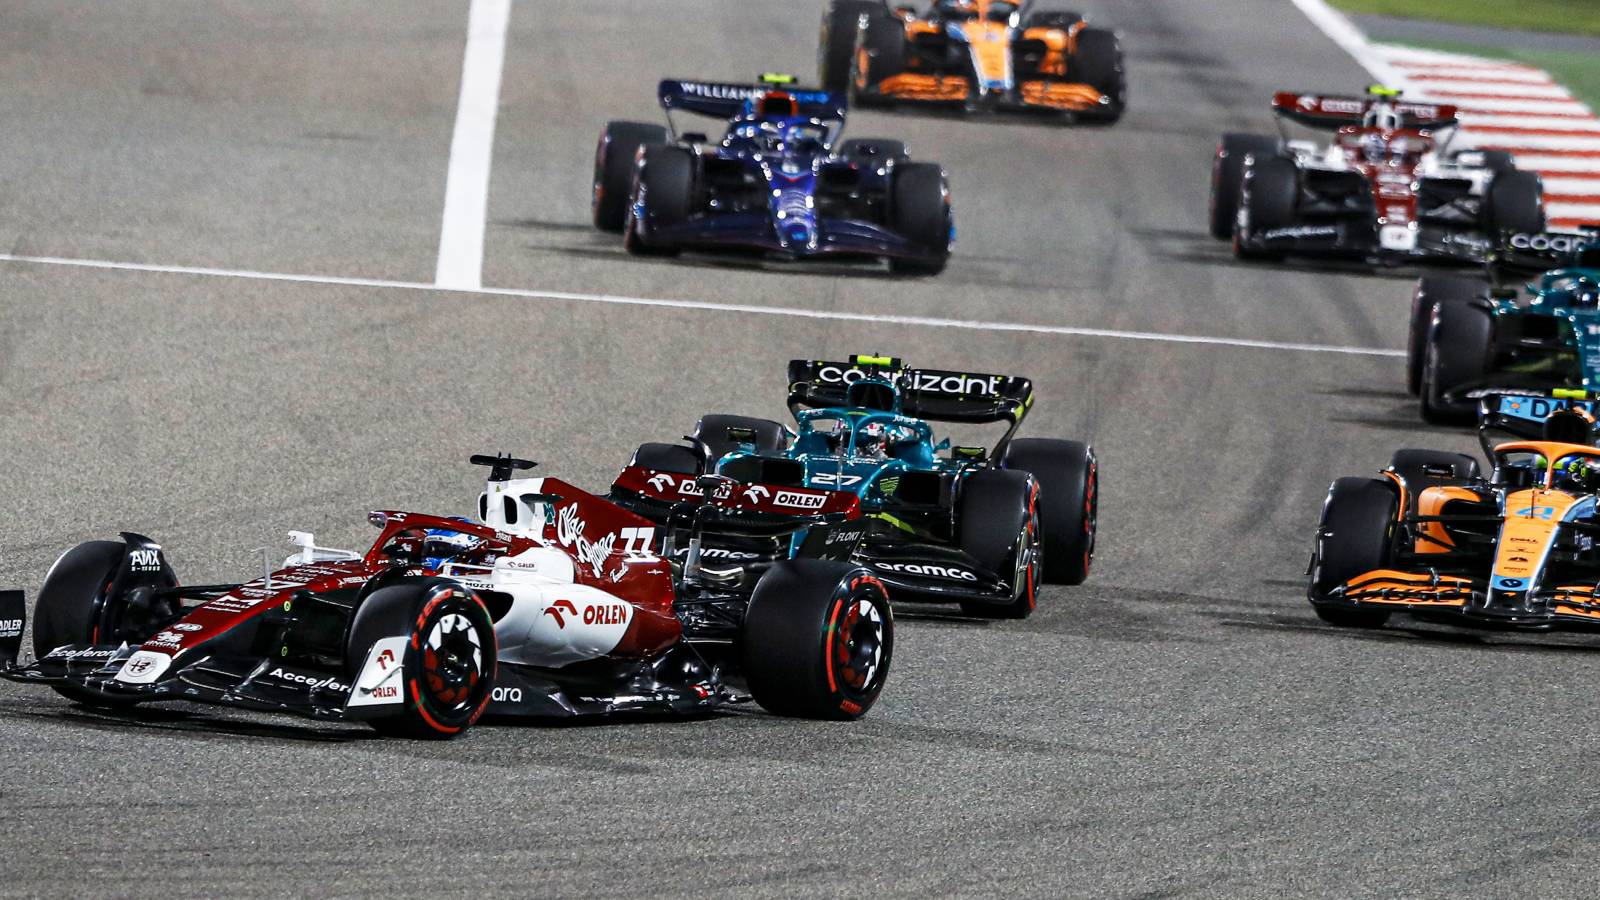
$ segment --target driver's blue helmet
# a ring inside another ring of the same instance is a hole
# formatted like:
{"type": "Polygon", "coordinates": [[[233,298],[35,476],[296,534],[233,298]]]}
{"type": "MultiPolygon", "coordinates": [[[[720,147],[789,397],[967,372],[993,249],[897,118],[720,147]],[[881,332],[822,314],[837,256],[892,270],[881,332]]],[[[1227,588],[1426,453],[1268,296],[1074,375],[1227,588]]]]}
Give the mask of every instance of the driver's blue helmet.
{"type": "MultiPolygon", "coordinates": [[[[482,543],[482,538],[450,529],[431,528],[426,530],[422,548],[424,566],[431,569],[437,569],[446,564],[475,549],[482,543]]],[[[470,522],[468,518],[454,517],[459,521],[470,522]]]]}

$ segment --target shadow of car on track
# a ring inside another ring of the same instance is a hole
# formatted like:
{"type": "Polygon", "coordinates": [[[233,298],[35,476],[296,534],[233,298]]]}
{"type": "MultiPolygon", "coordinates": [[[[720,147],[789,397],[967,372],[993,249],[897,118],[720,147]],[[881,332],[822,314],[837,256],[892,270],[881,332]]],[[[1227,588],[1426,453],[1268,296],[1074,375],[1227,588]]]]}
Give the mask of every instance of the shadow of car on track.
{"type": "Polygon", "coordinates": [[[230,718],[166,707],[137,707],[121,710],[99,708],[74,703],[69,705],[44,708],[9,706],[4,707],[4,714],[101,731],[141,729],[197,736],[225,736],[263,738],[287,741],[317,743],[348,743],[382,739],[377,733],[349,724],[330,727],[294,722],[266,722],[230,718]]]}

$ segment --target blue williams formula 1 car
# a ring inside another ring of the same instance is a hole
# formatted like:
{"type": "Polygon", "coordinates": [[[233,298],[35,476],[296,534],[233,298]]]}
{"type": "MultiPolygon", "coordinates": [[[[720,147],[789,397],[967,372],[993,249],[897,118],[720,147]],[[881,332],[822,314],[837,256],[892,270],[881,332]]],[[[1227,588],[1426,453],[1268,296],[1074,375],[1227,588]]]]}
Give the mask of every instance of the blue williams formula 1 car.
{"type": "Polygon", "coordinates": [[[668,126],[631,122],[608,122],[597,146],[593,183],[593,218],[597,229],[623,232],[625,247],[633,254],[672,255],[686,249],[735,251],[786,258],[887,259],[892,272],[931,275],[944,269],[955,236],[945,171],[934,163],[911,162],[901,141],[873,139],[840,140],[847,104],[837,93],[790,89],[786,77],[768,76],[757,86],[665,79],[658,87],[659,101],[668,114],[668,126]],[[678,133],[670,115],[674,109],[728,120],[726,134],[716,143],[697,133],[678,133]]]}
{"type": "Polygon", "coordinates": [[[887,585],[894,596],[958,603],[970,615],[1022,618],[1033,612],[1039,583],[1079,584],[1087,577],[1095,547],[1097,514],[1097,461],[1089,445],[1074,441],[1013,438],[1032,403],[1032,383],[1020,377],[906,368],[896,358],[856,356],[847,362],[795,360],[789,364],[789,405],[798,426],[793,431],[776,421],[729,415],[704,415],[685,444],[644,443],[613,485],[612,501],[659,524],[668,540],[678,529],[700,537],[677,554],[666,548],[661,555],[701,572],[726,566],[727,578],[742,579],[798,552],[801,538],[777,531],[759,517],[707,504],[707,498],[722,493],[770,497],[777,505],[801,508],[819,501],[805,490],[825,489],[858,505],[867,526],[851,557],[887,585]],[[929,421],[1009,426],[993,449],[936,442],[929,421]]]}

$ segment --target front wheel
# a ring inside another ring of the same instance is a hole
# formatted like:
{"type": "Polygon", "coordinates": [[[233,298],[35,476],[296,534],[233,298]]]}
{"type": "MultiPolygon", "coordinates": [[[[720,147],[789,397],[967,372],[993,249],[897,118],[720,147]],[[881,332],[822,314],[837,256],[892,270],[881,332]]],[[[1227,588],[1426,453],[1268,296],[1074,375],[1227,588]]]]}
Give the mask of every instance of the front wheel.
{"type": "Polygon", "coordinates": [[[642,147],[639,166],[634,179],[624,230],[624,247],[632,255],[672,255],[678,252],[676,246],[660,242],[645,235],[655,229],[676,225],[686,220],[691,214],[694,191],[694,157],[686,148],[665,144],[650,144],[642,147]]]}
{"type": "Polygon", "coordinates": [[[890,187],[889,225],[891,229],[925,254],[918,257],[890,258],[890,268],[893,272],[909,274],[936,274],[944,270],[950,250],[952,228],[949,190],[942,166],[930,163],[908,163],[894,167],[890,187]]]}
{"type": "MultiPolygon", "coordinates": [[[[36,658],[43,658],[56,648],[68,645],[91,645],[140,644],[178,614],[177,602],[154,595],[152,589],[174,586],[177,581],[162,555],[156,570],[131,579],[123,574],[127,544],[114,541],[92,541],[82,543],[63,554],[52,566],[36,599],[34,610],[33,643],[36,658]]],[[[130,701],[68,685],[52,686],[55,692],[74,701],[101,706],[124,706],[130,701]]]]}
{"type": "Polygon", "coordinates": [[[628,205],[632,184],[637,151],[642,145],[667,142],[670,136],[664,127],[648,123],[613,121],[606,124],[597,143],[594,162],[591,207],[593,223],[598,230],[621,233],[626,222],[628,205]]]}
{"type": "Polygon", "coordinates": [[[893,650],[894,622],[888,596],[882,583],[859,565],[812,559],[780,561],[760,577],[750,600],[741,629],[741,665],[752,697],[765,709],[777,715],[806,718],[846,720],[859,718],[875,703],[886,682],[893,650]]]}
{"type": "Polygon", "coordinates": [[[961,483],[956,526],[958,546],[987,570],[1008,579],[1011,587],[1011,597],[1008,603],[998,604],[963,601],[960,606],[965,614],[984,617],[1021,619],[1028,617],[1036,607],[1042,564],[1041,537],[1038,522],[1039,482],[1026,471],[982,470],[970,475],[961,483]]]}
{"type": "Polygon", "coordinates": [[[489,703],[497,669],[497,641],[490,614],[475,594],[446,579],[417,579],[377,589],[362,602],[351,626],[347,646],[347,662],[353,680],[376,644],[385,638],[404,637],[401,659],[401,703],[393,705],[394,713],[368,721],[376,730],[387,735],[425,739],[451,739],[476,722],[489,703]]]}
{"type": "Polygon", "coordinates": [[[1392,554],[1393,529],[1398,519],[1398,499],[1388,480],[1354,477],[1340,478],[1332,485],[1324,509],[1319,529],[1310,593],[1316,615],[1327,623],[1347,627],[1380,627],[1391,615],[1388,610],[1328,605],[1322,602],[1329,592],[1353,578],[1386,566],[1392,554]]]}
{"type": "Polygon", "coordinates": [[[1126,109],[1127,95],[1122,48],[1115,32],[1096,28],[1085,28],[1077,34],[1076,49],[1069,64],[1068,79],[1090,85],[1109,100],[1108,104],[1076,114],[1080,120],[1112,123],[1120,119],[1126,109]]]}

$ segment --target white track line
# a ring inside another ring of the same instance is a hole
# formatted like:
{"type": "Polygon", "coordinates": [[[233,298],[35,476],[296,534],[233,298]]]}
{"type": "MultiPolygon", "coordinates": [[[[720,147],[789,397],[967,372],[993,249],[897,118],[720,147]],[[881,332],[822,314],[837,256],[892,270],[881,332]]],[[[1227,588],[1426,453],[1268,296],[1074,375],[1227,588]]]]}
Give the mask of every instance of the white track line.
{"type": "Polygon", "coordinates": [[[1128,331],[1035,324],[815,310],[801,308],[505,288],[451,287],[430,283],[338,276],[325,276],[54,257],[0,254],[0,262],[23,263],[95,269],[373,288],[451,292],[487,296],[732,313],[789,318],[855,322],[1007,333],[1029,333],[1151,342],[1380,357],[1404,357],[1403,350],[1128,331]]]}
{"type": "Polygon", "coordinates": [[[1389,84],[1398,84],[1404,82],[1404,76],[1381,54],[1377,52],[1364,33],[1341,13],[1335,10],[1322,0],[1291,0],[1307,18],[1337,45],[1349,54],[1378,81],[1389,84]]]}
{"type": "Polygon", "coordinates": [[[449,288],[472,289],[480,287],[490,171],[511,0],[471,0],[458,104],[451,144],[436,273],[436,285],[449,288]]]}

